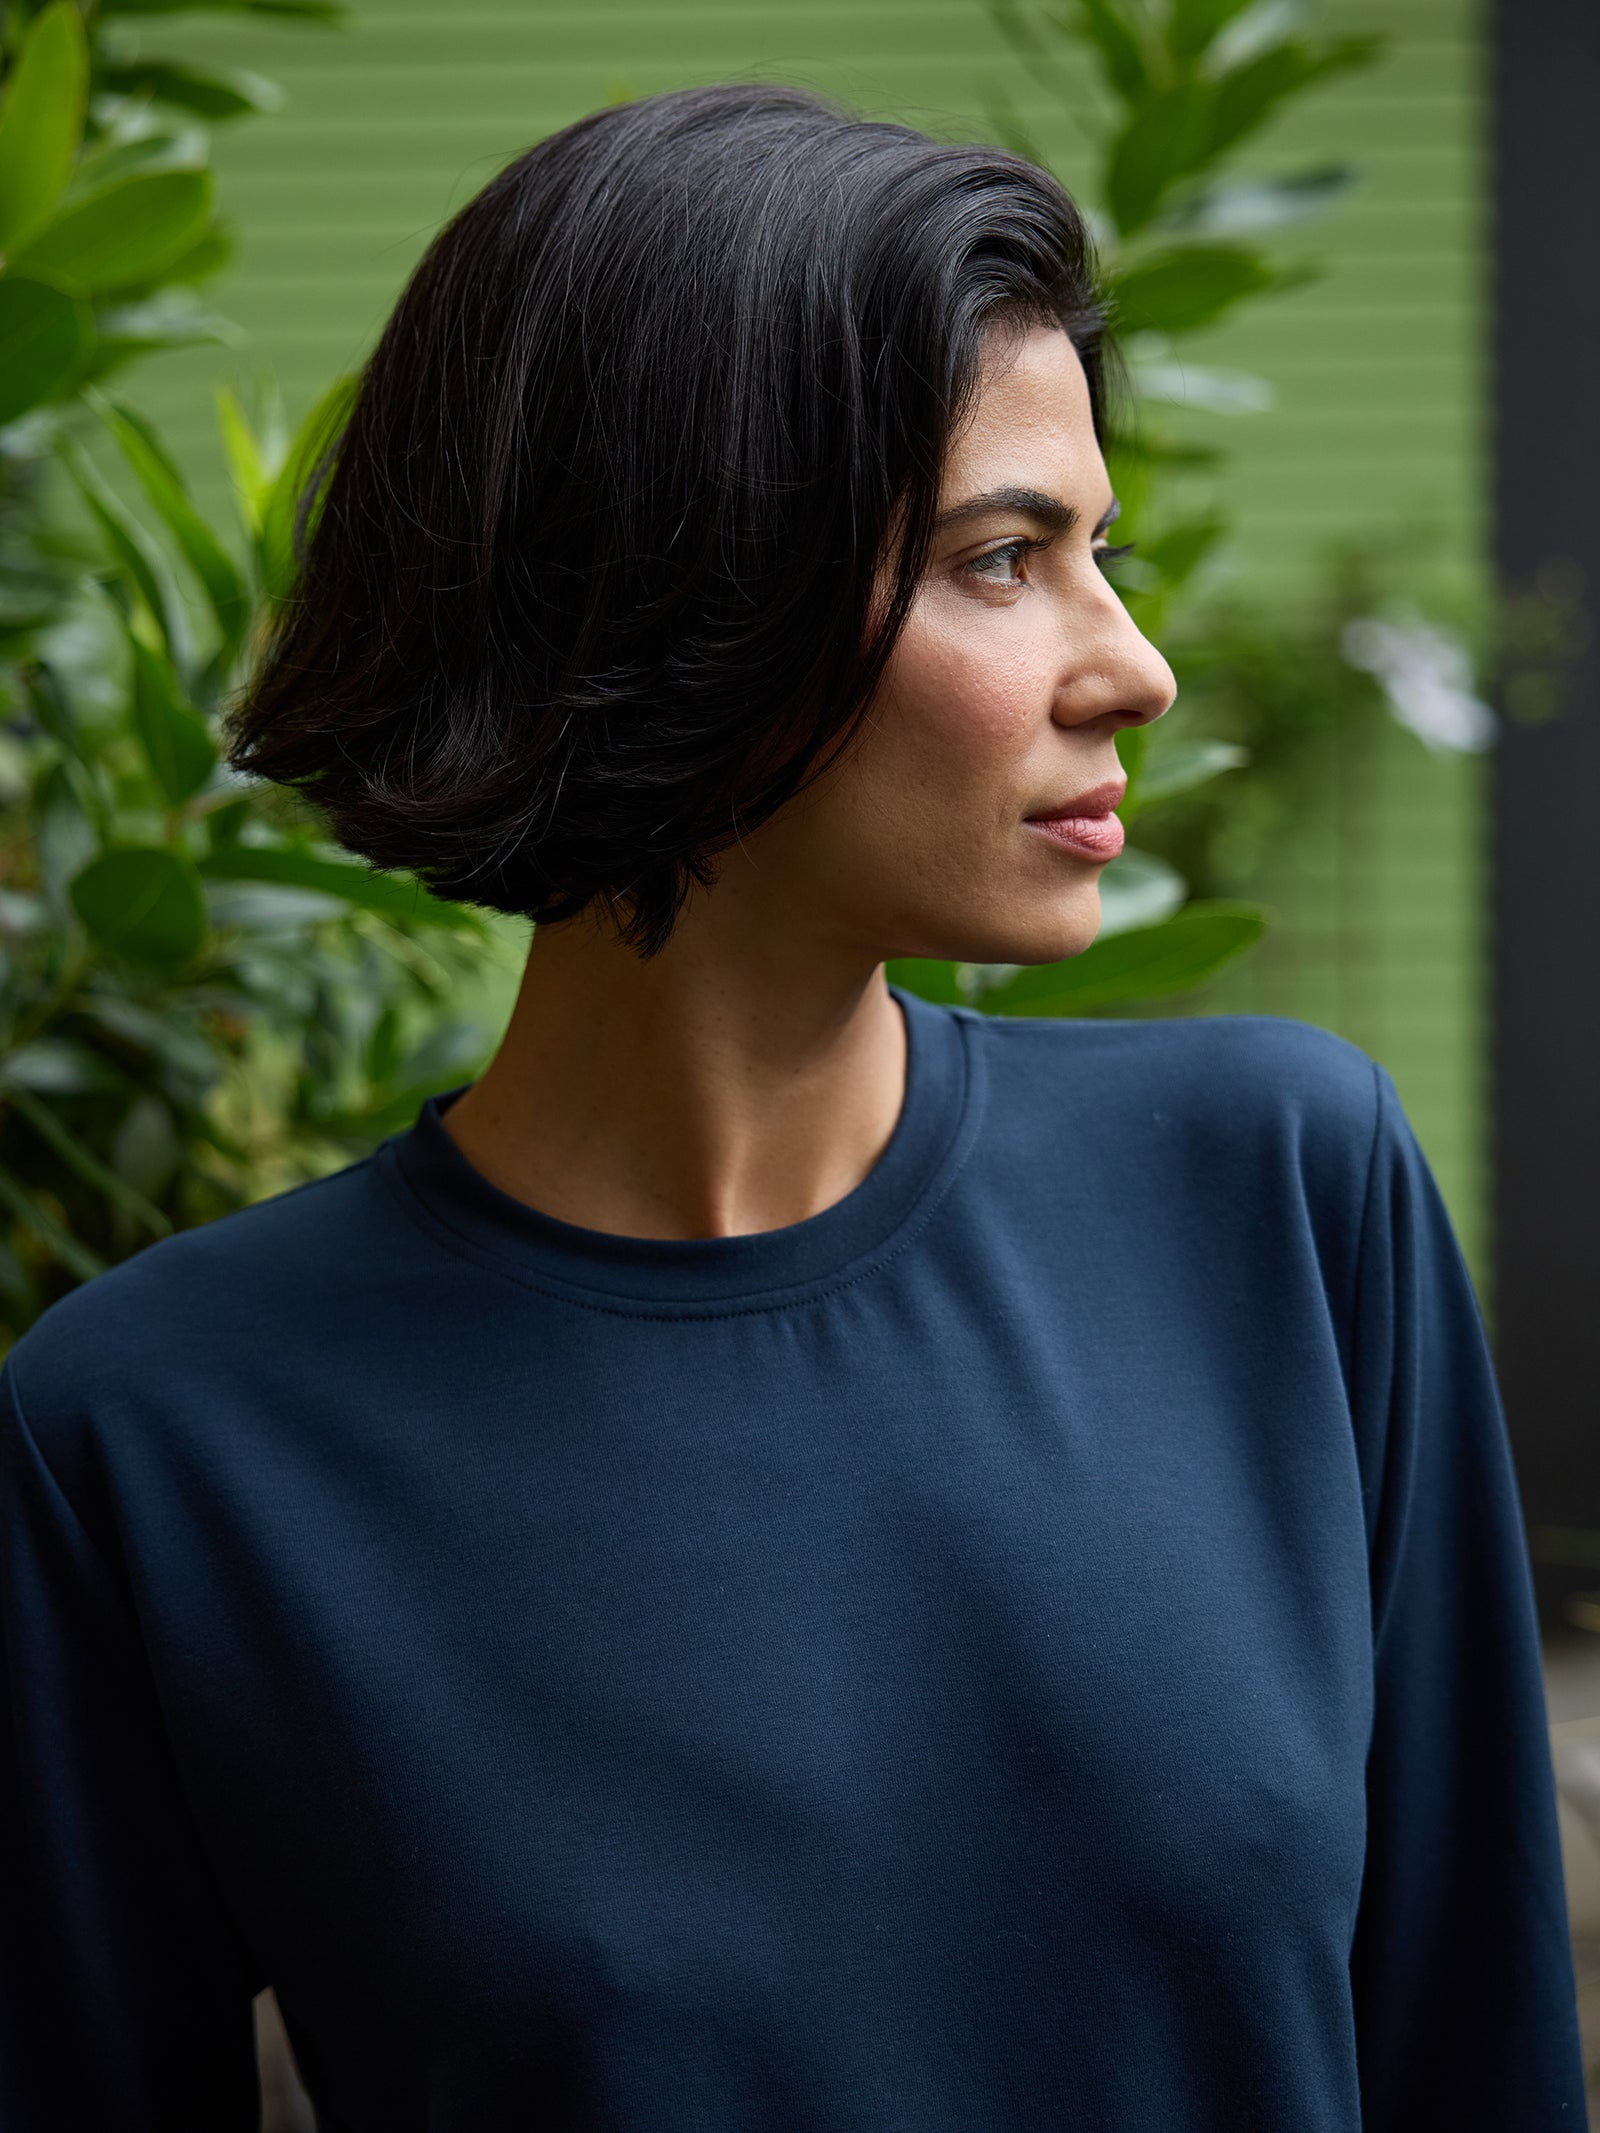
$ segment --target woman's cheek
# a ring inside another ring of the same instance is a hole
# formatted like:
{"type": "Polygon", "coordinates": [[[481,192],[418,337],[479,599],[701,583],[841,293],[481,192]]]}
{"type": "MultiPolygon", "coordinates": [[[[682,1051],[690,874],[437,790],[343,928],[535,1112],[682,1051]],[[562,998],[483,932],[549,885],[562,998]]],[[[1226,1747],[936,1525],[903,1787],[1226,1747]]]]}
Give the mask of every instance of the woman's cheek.
{"type": "Polygon", "coordinates": [[[896,649],[895,695],[907,707],[914,705],[924,741],[936,733],[946,748],[962,756],[991,756],[1027,739],[1042,715],[1048,715],[1050,678],[1020,630],[995,628],[995,623],[1013,618],[984,612],[979,618],[943,626],[924,626],[896,649]]]}
{"type": "Polygon", "coordinates": [[[1048,714],[1048,694],[1030,663],[1013,651],[996,656],[964,653],[950,666],[942,707],[942,722],[949,748],[975,767],[988,763],[999,769],[1028,748],[1041,717],[1048,714]]]}

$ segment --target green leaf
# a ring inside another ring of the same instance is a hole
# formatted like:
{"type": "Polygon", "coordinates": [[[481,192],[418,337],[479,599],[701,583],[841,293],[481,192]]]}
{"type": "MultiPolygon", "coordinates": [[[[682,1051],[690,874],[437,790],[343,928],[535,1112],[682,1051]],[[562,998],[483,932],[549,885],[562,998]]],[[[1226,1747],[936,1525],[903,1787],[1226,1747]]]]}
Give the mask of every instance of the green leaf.
{"type": "Polygon", "coordinates": [[[57,451],[103,534],[116,562],[134,583],[161,632],[170,658],[181,668],[187,661],[189,643],[179,601],[165,560],[150,534],[130,513],[75,440],[65,437],[57,441],[57,451]]]}
{"type": "Polygon", "coordinates": [[[1181,442],[1146,425],[1137,431],[1123,430],[1111,436],[1107,456],[1108,470],[1112,471],[1112,487],[1119,498],[1126,498],[1141,478],[1157,468],[1197,469],[1217,466],[1224,456],[1218,447],[1181,442]]]}
{"type": "Polygon", "coordinates": [[[986,114],[988,132],[999,145],[1027,161],[1043,165],[1047,159],[1037,140],[1026,126],[1009,95],[999,89],[992,91],[986,114]]]}
{"type": "Polygon", "coordinates": [[[7,1098],[12,1107],[65,1164],[95,1190],[130,1213],[156,1235],[172,1234],[173,1223],[80,1140],[40,1098],[23,1088],[9,1088],[7,1098]]]}
{"type": "Polygon", "coordinates": [[[1384,40],[1379,34],[1338,38],[1316,49],[1298,41],[1271,46],[1246,63],[1223,74],[1215,85],[1209,160],[1214,159],[1265,124],[1285,102],[1326,77],[1369,64],[1383,48],[1384,40]]]}
{"type": "Polygon", "coordinates": [[[128,133],[119,128],[86,145],[76,167],[63,205],[74,205],[132,175],[175,170],[202,171],[209,163],[209,138],[204,128],[191,124],[176,130],[158,129],[128,133]]]}
{"type": "Polygon", "coordinates": [[[1136,802],[1131,794],[1118,812],[1127,820],[1131,808],[1144,806],[1194,788],[1229,769],[1247,764],[1250,752],[1237,743],[1204,739],[1171,743],[1150,751],[1143,766],[1136,802]]]}
{"type": "Polygon", "coordinates": [[[241,833],[254,816],[254,807],[251,799],[247,793],[211,808],[202,818],[212,848],[219,850],[237,843],[241,833]]]}
{"type": "Polygon", "coordinates": [[[142,489],[170,532],[204,590],[229,653],[237,649],[250,619],[251,602],[240,571],[195,507],[182,474],[151,426],[131,409],[95,393],[87,396],[118,444],[142,489]]]}
{"type": "Polygon", "coordinates": [[[0,1203],[9,1208],[14,1217],[38,1239],[57,1261],[82,1281],[90,1280],[105,1271],[105,1263],[35,1202],[19,1181],[0,1167],[0,1203]]]}
{"type": "Polygon", "coordinates": [[[258,547],[263,585],[268,598],[276,605],[288,596],[298,571],[297,534],[308,541],[318,514],[321,491],[335,446],[350,413],[360,381],[356,374],[340,377],[316,403],[292,439],[284,462],[263,504],[258,547]]]}
{"type": "Polygon", "coordinates": [[[1205,70],[1216,77],[1239,68],[1262,52],[1291,40],[1299,33],[1307,17],[1310,0],[1258,0],[1234,16],[1213,40],[1204,57],[1205,70]]]}
{"type": "Polygon", "coordinates": [[[1172,0],[1170,39],[1174,55],[1182,62],[1191,62],[1203,53],[1226,25],[1252,5],[1254,0],[1172,0]]]}
{"type": "Polygon", "coordinates": [[[377,1016],[368,1042],[366,1068],[369,1080],[380,1089],[389,1082],[399,1064],[399,1017],[397,1007],[391,1002],[385,1006],[377,1016]]]}
{"type": "Polygon", "coordinates": [[[1235,304],[1283,279],[1259,254],[1237,247],[1194,247],[1165,251],[1116,279],[1112,289],[1117,329],[1125,335],[1149,330],[1178,335],[1206,325],[1235,304]]]}
{"type": "Polygon", "coordinates": [[[1149,725],[1140,725],[1123,729],[1114,736],[1114,745],[1127,780],[1124,798],[1117,811],[1124,820],[1131,819],[1130,810],[1135,806],[1144,776],[1144,767],[1149,755],[1149,725]]]}
{"type": "Polygon", "coordinates": [[[263,446],[236,395],[229,386],[219,385],[214,389],[220,433],[231,479],[242,500],[252,504],[259,519],[259,506],[270,488],[272,476],[266,464],[263,446]]]}
{"type": "Polygon", "coordinates": [[[80,296],[36,275],[6,274],[0,277],[0,424],[8,423],[64,388],[75,375],[93,341],[93,324],[88,306],[80,296]]]}
{"type": "Polygon", "coordinates": [[[83,129],[89,64],[86,38],[77,8],[68,0],[56,0],[34,19],[22,39],[0,111],[0,249],[11,253],[47,222],[68,181],[83,129]]]}
{"type": "Polygon", "coordinates": [[[245,338],[235,323],[199,305],[188,291],[170,290],[140,302],[110,306],[95,313],[96,338],[82,373],[85,382],[100,382],[132,360],[154,353],[208,342],[237,345],[245,338]]]}
{"type": "Polygon", "coordinates": [[[87,807],[82,766],[65,757],[57,757],[35,781],[33,805],[35,855],[41,885],[59,924],[70,925],[69,891],[71,878],[94,856],[101,840],[87,807]]]}
{"type": "Polygon", "coordinates": [[[274,438],[257,434],[233,390],[221,384],[214,390],[221,438],[239,514],[253,542],[259,537],[263,509],[282,461],[282,445],[274,455],[274,438]]]}
{"type": "Polygon", "coordinates": [[[156,781],[170,805],[179,806],[206,785],[217,760],[216,746],[203,719],[184,700],[178,677],[167,660],[130,632],[134,669],[133,721],[156,781]]]}
{"type": "Polygon", "coordinates": [[[232,228],[220,220],[213,220],[202,228],[190,244],[176,255],[163,263],[158,273],[150,278],[152,283],[169,284],[191,289],[214,276],[232,260],[235,246],[232,228]]]}
{"type": "Polygon", "coordinates": [[[282,107],[283,92],[277,83],[247,70],[223,67],[200,70],[171,61],[143,59],[103,70],[103,86],[117,94],[148,97],[216,122],[251,113],[272,112],[282,107]]]}
{"type": "Polygon", "coordinates": [[[1078,34],[1096,49],[1108,81],[1123,100],[1133,103],[1151,87],[1148,62],[1137,33],[1114,0],[1078,0],[1078,20],[1073,26],[1078,34]]]}
{"type": "Polygon", "coordinates": [[[84,732],[71,697],[62,686],[60,675],[46,659],[40,659],[29,674],[25,687],[26,700],[41,728],[77,759],[93,777],[95,752],[84,732]]]}
{"type": "Polygon", "coordinates": [[[1350,189],[1358,175],[1350,165],[1330,165],[1282,178],[1254,180],[1216,186],[1172,212],[1163,223],[1189,237],[1223,238],[1252,237],[1295,226],[1322,214],[1350,189]]]}
{"type": "Polygon", "coordinates": [[[919,958],[902,958],[889,961],[885,966],[887,981],[918,997],[942,1004],[964,1004],[965,996],[957,980],[957,967],[954,962],[919,958]]]}
{"type": "Polygon", "coordinates": [[[209,222],[212,209],[212,181],[208,170],[179,169],[138,174],[113,183],[64,210],[18,255],[18,266],[63,277],[91,292],[134,285],[152,278],[194,244],[209,222]]]}
{"type": "Polygon", "coordinates": [[[1099,888],[1102,917],[1096,938],[1101,941],[1138,928],[1155,926],[1183,906],[1188,886],[1174,867],[1152,854],[1125,847],[1124,851],[1101,870],[1099,888]]]}
{"type": "Polygon", "coordinates": [[[1205,166],[1211,152],[1213,90],[1204,82],[1180,81],[1141,99],[1113,144],[1104,178],[1106,203],[1120,234],[1127,236],[1146,226],[1173,187],[1205,166]]]}
{"type": "Polygon", "coordinates": [[[1139,551],[1144,560],[1158,570],[1165,587],[1171,589],[1186,582],[1227,533],[1228,522],[1215,514],[1178,522],[1159,536],[1141,543],[1139,551]]]}
{"type": "Polygon", "coordinates": [[[92,860],[73,880],[70,893],[74,909],[92,939],[102,948],[141,963],[159,966],[181,964],[197,953],[206,938],[206,913],[200,880],[192,864],[178,853],[158,847],[122,847],[92,860]]]}
{"type": "Polygon", "coordinates": [[[1266,915],[1258,906],[1220,901],[1196,901],[1163,923],[1098,940],[1080,955],[1062,963],[1029,969],[984,1000],[986,1010],[1015,1015],[1063,1015],[1190,990],[1256,941],[1266,929],[1266,915]]]}
{"type": "Polygon", "coordinates": [[[276,883],[320,892],[392,919],[403,919],[461,930],[477,930],[482,922],[469,907],[433,897],[421,884],[402,876],[374,871],[357,862],[326,859],[299,847],[230,845],[212,851],[199,861],[199,872],[211,880],[276,883]]]}
{"type": "MultiPolygon", "coordinates": [[[[1036,83],[1070,101],[1076,85],[1070,65],[1063,65],[1055,49],[1055,41],[1046,37],[1020,0],[988,0],[987,11],[1000,34],[1025,63],[1036,83]]],[[[1075,29],[1053,16],[1048,18],[1054,30],[1070,35],[1078,34],[1075,29]]],[[[613,101],[628,101],[635,91],[627,91],[613,101]]]]}

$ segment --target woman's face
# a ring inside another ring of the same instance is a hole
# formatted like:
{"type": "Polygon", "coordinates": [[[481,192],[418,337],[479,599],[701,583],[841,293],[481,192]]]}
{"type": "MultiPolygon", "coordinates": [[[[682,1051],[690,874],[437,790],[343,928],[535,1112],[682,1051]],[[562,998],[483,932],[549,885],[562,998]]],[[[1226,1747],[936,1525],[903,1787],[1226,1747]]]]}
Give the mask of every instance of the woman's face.
{"type": "Polygon", "coordinates": [[[1169,666],[1137,629],[1102,571],[1115,504],[1094,430],[1084,370],[1066,333],[1041,327],[997,343],[969,420],[948,453],[931,563],[860,733],[815,784],[747,841],[762,887],[873,961],[900,955],[1035,964],[1081,953],[1099,928],[1099,872],[1119,844],[1120,825],[1046,828],[1045,816],[1109,814],[1125,784],[1113,740],[1118,729],[1160,717],[1176,693],[1169,666]]]}

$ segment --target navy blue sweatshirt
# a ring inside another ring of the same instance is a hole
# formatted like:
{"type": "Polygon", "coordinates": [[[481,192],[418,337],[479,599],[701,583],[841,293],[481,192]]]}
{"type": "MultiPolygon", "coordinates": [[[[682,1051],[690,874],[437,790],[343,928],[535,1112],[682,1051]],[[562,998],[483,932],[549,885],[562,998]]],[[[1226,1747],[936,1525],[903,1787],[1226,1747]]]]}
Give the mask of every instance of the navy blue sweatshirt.
{"type": "Polygon", "coordinates": [[[150,1248],[54,1306],[4,1369],[0,2125],[14,2133],[244,2133],[257,2122],[251,1995],[272,1984],[325,2133],[1493,2133],[1580,2133],[1584,2085],[1531,1585],[1504,1425],[1475,1298],[1436,1188],[1384,1071],[1341,1039],[1282,1018],[1001,1022],[899,996],[912,1034],[906,1104],[886,1152],[845,1200],[792,1228],[710,1241],[628,1241],[546,1219],[487,1183],[443,1129],[444,1095],[367,1161],[150,1248]]]}

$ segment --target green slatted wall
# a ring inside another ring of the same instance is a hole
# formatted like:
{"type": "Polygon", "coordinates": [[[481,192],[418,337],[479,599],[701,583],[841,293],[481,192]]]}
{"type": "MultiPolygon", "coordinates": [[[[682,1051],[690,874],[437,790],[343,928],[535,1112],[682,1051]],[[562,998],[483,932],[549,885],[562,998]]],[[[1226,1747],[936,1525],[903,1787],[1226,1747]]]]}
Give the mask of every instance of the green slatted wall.
{"type": "MultiPolygon", "coordinates": [[[[362,353],[438,221],[531,139],[611,98],[754,73],[799,81],[938,130],[981,133],[994,89],[1009,93],[1069,184],[1083,164],[1082,141],[1030,90],[977,0],[470,0],[362,0],[350,30],[334,34],[177,17],[161,25],[160,46],[256,67],[286,85],[286,111],[222,133],[217,154],[224,200],[240,227],[239,255],[216,297],[281,377],[293,412],[362,353]]],[[[1392,50],[1380,67],[1325,89],[1257,152],[1261,162],[1356,159],[1364,185],[1308,242],[1330,262],[1325,279],[1219,330],[1206,358],[1267,374],[1278,392],[1272,412],[1228,423],[1244,580],[1264,600],[1292,599],[1321,543],[1403,522],[1418,526],[1433,559],[1471,585],[1482,538],[1483,40],[1469,0],[1340,0],[1323,8],[1322,27],[1388,31],[1392,50]]],[[[1389,1065],[1434,1163],[1476,1268],[1483,1270],[1482,761],[1433,757],[1396,728],[1377,766],[1329,757],[1327,815],[1262,886],[1281,914],[1278,932],[1214,1004],[1298,1014],[1348,1034],[1389,1065]]],[[[147,368],[138,391],[215,496],[221,494],[207,389],[217,370],[244,364],[211,351],[147,368]]]]}

